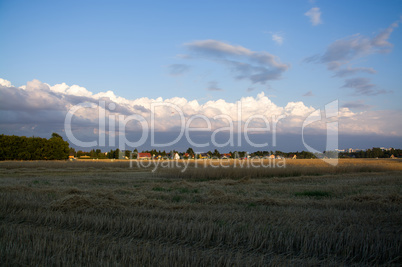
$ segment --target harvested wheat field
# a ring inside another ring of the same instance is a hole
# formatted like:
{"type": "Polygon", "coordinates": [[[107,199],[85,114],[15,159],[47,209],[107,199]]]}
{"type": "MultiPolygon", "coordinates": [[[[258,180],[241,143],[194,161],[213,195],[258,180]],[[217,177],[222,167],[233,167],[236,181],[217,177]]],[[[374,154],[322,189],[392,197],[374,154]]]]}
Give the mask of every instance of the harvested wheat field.
{"type": "Polygon", "coordinates": [[[179,160],[176,165],[156,166],[150,162],[147,168],[140,162],[119,161],[82,161],[0,162],[0,265],[36,265],[99,266],[120,265],[143,266],[200,266],[223,265],[250,266],[291,265],[300,266],[323,265],[329,266],[356,265],[400,265],[402,261],[402,161],[398,160],[341,160],[335,168],[320,160],[289,160],[281,167],[246,166],[231,160],[227,166],[217,166],[208,161],[190,162],[184,172],[179,160]]]}

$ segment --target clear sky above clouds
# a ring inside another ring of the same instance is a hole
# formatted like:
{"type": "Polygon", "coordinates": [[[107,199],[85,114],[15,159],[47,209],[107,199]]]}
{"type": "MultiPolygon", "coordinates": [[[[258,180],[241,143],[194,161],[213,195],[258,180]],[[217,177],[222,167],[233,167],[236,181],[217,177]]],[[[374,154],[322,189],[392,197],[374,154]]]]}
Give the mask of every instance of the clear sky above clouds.
{"type": "Polygon", "coordinates": [[[9,81],[14,87],[26,86],[28,81],[37,80],[48,85],[55,92],[92,96],[109,91],[109,95],[132,102],[142,98],[157,99],[183,98],[188,101],[196,100],[201,105],[211,101],[223,100],[228,104],[250,96],[258,102],[262,95],[280,107],[286,108],[291,103],[300,103],[304,112],[312,107],[318,108],[338,98],[340,108],[346,108],[355,115],[364,117],[364,129],[376,124],[375,128],[390,127],[389,131],[374,131],[375,134],[399,136],[402,130],[399,125],[388,125],[401,115],[402,85],[402,0],[375,1],[305,1],[0,1],[0,78],[9,81]],[[371,121],[377,114],[383,123],[371,121]],[[79,85],[70,90],[72,85],[79,85]],[[66,87],[57,86],[64,83],[66,87]]]}

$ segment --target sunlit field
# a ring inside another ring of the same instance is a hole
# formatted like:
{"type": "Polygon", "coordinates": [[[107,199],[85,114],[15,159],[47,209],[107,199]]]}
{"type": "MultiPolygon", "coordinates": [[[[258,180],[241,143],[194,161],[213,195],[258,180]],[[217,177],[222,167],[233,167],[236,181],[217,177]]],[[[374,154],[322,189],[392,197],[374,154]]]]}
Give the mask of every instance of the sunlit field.
{"type": "Polygon", "coordinates": [[[350,265],[400,265],[402,261],[402,161],[397,159],[356,159],[340,160],[337,166],[330,165],[321,160],[298,160],[254,162],[229,160],[225,163],[207,160],[183,161],[147,162],[78,160],[74,161],[0,162],[0,261],[2,265],[76,265],[187,266],[236,265],[245,266],[294,265],[298,266],[325,265],[335,266],[350,265]]]}

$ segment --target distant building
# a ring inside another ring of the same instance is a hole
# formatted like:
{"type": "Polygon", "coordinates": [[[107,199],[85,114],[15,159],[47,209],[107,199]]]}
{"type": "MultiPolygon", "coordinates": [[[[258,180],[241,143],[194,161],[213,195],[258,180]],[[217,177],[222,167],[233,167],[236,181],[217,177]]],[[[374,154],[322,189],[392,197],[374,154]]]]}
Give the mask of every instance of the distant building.
{"type": "Polygon", "coordinates": [[[138,155],[137,159],[142,160],[148,160],[152,159],[152,157],[150,153],[138,153],[138,155]]]}
{"type": "Polygon", "coordinates": [[[190,159],[194,159],[194,155],[190,155],[189,153],[186,153],[182,156],[185,158],[190,159]]]}

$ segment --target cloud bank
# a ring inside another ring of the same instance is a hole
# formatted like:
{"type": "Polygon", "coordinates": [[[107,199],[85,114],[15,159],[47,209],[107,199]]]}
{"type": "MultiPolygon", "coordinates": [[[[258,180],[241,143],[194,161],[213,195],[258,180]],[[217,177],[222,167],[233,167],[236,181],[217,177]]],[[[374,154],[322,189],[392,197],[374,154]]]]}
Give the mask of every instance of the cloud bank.
{"type": "MultiPolygon", "coordinates": [[[[64,83],[51,85],[34,80],[19,88],[12,86],[10,82],[2,79],[0,87],[0,124],[3,133],[33,136],[48,135],[52,132],[63,133],[66,116],[71,109],[76,107],[71,122],[72,131],[75,135],[84,140],[98,135],[100,131],[110,138],[133,132],[133,136],[142,130],[142,123],[147,123],[148,127],[160,133],[168,133],[177,132],[186,122],[193,130],[199,128],[201,132],[211,132],[217,129],[230,126],[244,130],[244,125],[254,128],[266,128],[268,120],[268,131],[273,131],[273,123],[277,118],[276,131],[278,135],[301,134],[302,125],[306,117],[310,115],[316,108],[307,106],[302,102],[290,102],[283,106],[279,106],[272,102],[264,93],[260,93],[255,97],[244,97],[237,101],[232,103],[221,99],[200,104],[197,100],[190,100],[180,97],[152,99],[148,98],[128,99],[117,96],[111,91],[94,94],[83,87],[76,85],[69,86],[64,83]],[[118,126],[120,121],[127,120],[131,116],[144,119],[129,121],[122,133],[118,126]],[[105,125],[99,125],[101,120],[105,125]]],[[[339,130],[340,134],[357,135],[373,134],[385,136],[402,136],[402,122],[398,119],[402,116],[402,111],[369,111],[357,113],[353,112],[348,108],[359,107],[351,102],[339,108],[339,130]]],[[[325,124],[317,123],[309,126],[307,130],[310,134],[322,134],[326,132],[325,124]]],[[[355,81],[351,81],[349,86],[361,86],[355,81]]],[[[371,90],[363,86],[361,90],[371,90]]]]}

